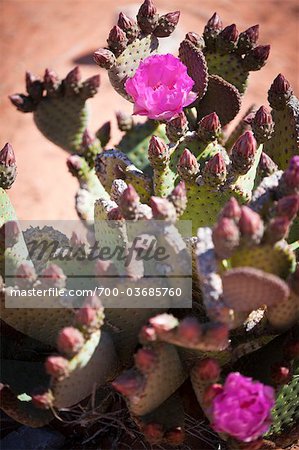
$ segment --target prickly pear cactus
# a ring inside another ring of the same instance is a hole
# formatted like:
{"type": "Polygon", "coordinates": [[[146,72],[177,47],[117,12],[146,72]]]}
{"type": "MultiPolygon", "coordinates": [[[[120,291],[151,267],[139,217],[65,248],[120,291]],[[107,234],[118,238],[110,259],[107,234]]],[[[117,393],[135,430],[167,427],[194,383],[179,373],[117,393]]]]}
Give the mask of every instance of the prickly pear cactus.
{"type": "Polygon", "coordinates": [[[34,120],[37,127],[47,139],[66,150],[70,152],[79,152],[83,134],[87,124],[88,114],[86,106],[86,100],[96,94],[98,90],[100,79],[98,75],[81,82],[81,76],[79,68],[75,67],[62,81],[53,70],[46,69],[43,80],[38,79],[29,72],[26,75],[26,83],[27,95],[19,94],[15,94],[10,97],[11,102],[22,112],[33,112],[34,120]]]}

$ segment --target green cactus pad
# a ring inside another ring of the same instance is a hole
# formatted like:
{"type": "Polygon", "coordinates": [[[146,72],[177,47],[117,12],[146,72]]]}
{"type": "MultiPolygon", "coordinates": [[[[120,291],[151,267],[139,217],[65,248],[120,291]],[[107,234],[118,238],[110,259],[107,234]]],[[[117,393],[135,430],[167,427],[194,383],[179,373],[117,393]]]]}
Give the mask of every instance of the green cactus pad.
{"type": "Polygon", "coordinates": [[[205,95],[196,106],[198,114],[198,120],[212,112],[216,112],[223,127],[231,121],[232,121],[239,111],[241,106],[241,97],[237,88],[217,75],[210,75],[208,82],[208,88],[205,95]],[[220,98],[222,102],[218,102],[220,98]]]}
{"type": "Polygon", "coordinates": [[[159,125],[156,121],[148,120],[143,124],[140,123],[135,125],[128,131],[124,135],[119,143],[116,147],[121,151],[128,156],[128,157],[137,168],[142,170],[146,172],[149,170],[148,151],[149,141],[153,135],[159,137],[165,141],[168,141],[165,132],[165,125],[161,124],[159,125]]]}
{"type": "Polygon", "coordinates": [[[14,209],[6,192],[4,189],[0,188],[0,226],[2,226],[5,222],[13,220],[16,220],[16,214],[14,209]]]}
{"type": "Polygon", "coordinates": [[[112,341],[108,334],[102,333],[98,330],[92,334],[78,354],[73,357],[69,362],[69,375],[65,378],[61,380],[52,380],[51,386],[51,390],[54,396],[54,406],[61,408],[72,406],[91,394],[95,387],[105,383],[116,375],[117,369],[117,359],[112,341]]]}
{"type": "Polygon", "coordinates": [[[145,385],[143,391],[137,396],[131,399],[130,398],[129,407],[132,414],[140,415],[144,415],[149,413],[155,409],[160,405],[172,394],[177,390],[180,385],[184,382],[186,375],[184,371],[178,354],[174,346],[166,344],[157,344],[153,349],[157,358],[151,371],[145,375],[145,385]]]}
{"type": "Polygon", "coordinates": [[[295,262],[295,256],[285,241],[281,241],[273,246],[265,244],[262,244],[258,246],[246,247],[241,247],[235,252],[230,260],[232,267],[238,267],[247,266],[254,267],[263,271],[278,275],[280,277],[285,279],[293,269],[295,262]]]}
{"type": "Polygon", "coordinates": [[[43,426],[49,423],[49,422],[55,418],[50,410],[44,411],[39,409],[32,405],[30,401],[30,397],[25,394],[17,396],[15,394],[8,386],[2,386],[0,392],[1,404],[0,408],[10,417],[17,422],[32,428],[38,428],[43,426]]]}
{"type": "Polygon", "coordinates": [[[150,178],[145,175],[142,171],[136,168],[125,154],[117,150],[107,150],[97,156],[95,165],[96,173],[100,181],[106,190],[110,192],[112,184],[115,179],[120,178],[117,171],[122,170],[122,175],[127,184],[132,184],[136,190],[142,202],[148,201],[152,192],[152,187],[150,178]]]}
{"type": "Polygon", "coordinates": [[[272,116],[275,123],[274,132],[271,137],[264,145],[264,150],[272,159],[276,163],[280,169],[285,169],[288,167],[291,157],[299,153],[299,100],[293,95],[286,104],[286,106],[281,110],[272,110],[272,116]]]}
{"type": "Polygon", "coordinates": [[[271,428],[266,437],[272,439],[286,432],[287,432],[293,427],[298,424],[299,418],[299,383],[298,379],[299,375],[299,359],[294,364],[294,368],[293,375],[291,381],[287,384],[281,387],[278,393],[275,406],[272,412],[272,416],[273,420],[271,428]]]}
{"type": "Polygon", "coordinates": [[[139,65],[140,61],[146,58],[156,51],[158,47],[158,39],[153,35],[148,35],[136,40],[127,46],[123,53],[116,59],[116,63],[108,72],[110,81],[115,90],[122,96],[131,102],[131,97],[127,94],[124,85],[127,79],[133,76],[139,65]]]}
{"type": "Polygon", "coordinates": [[[66,97],[52,98],[46,97],[38,104],[37,108],[34,112],[34,120],[38,129],[40,130],[45,137],[55,144],[70,152],[79,152],[81,149],[82,137],[87,125],[87,109],[85,105],[85,101],[78,96],[74,96],[72,97],[66,97]]]}
{"type": "Polygon", "coordinates": [[[243,94],[245,92],[247,85],[247,81],[249,74],[248,70],[245,69],[243,65],[243,59],[238,55],[233,53],[221,54],[217,52],[212,52],[206,51],[204,52],[208,67],[209,73],[212,75],[217,75],[221,77],[225,80],[233,85],[237,88],[239,92],[243,94]]]}

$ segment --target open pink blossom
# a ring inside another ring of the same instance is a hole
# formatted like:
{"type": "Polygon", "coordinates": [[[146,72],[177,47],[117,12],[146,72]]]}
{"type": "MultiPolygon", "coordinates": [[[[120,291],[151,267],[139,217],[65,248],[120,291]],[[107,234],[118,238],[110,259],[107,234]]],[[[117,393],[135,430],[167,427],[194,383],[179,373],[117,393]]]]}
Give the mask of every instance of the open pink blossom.
{"type": "Polygon", "coordinates": [[[237,373],[230,373],[225,382],[223,389],[213,400],[211,410],[213,428],[218,432],[227,434],[241,441],[248,442],[254,441],[268,431],[271,423],[271,410],[275,403],[275,393],[274,389],[259,382],[255,381],[236,372],[237,373]]]}
{"type": "Polygon", "coordinates": [[[156,55],[148,57],[141,62],[133,77],[128,79],[125,84],[125,88],[127,92],[134,100],[134,114],[146,116],[151,119],[164,120],[169,120],[182,112],[183,108],[191,104],[196,98],[197,94],[191,91],[194,81],[188,76],[186,66],[177,58],[170,54],[156,55]]]}

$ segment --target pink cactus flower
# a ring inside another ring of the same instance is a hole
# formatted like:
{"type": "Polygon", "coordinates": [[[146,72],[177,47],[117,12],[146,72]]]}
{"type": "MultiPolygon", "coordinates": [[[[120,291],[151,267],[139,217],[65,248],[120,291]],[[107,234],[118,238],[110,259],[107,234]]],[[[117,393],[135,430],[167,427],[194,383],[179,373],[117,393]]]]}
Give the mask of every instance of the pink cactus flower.
{"type": "Polygon", "coordinates": [[[128,79],[125,84],[126,91],[134,99],[134,114],[146,116],[151,119],[164,120],[168,121],[182,112],[183,108],[191,104],[196,98],[197,94],[191,91],[194,81],[188,76],[186,66],[177,58],[170,54],[156,55],[148,57],[141,62],[133,77],[128,79]]]}
{"type": "Polygon", "coordinates": [[[264,434],[269,430],[271,423],[271,410],[275,403],[275,393],[274,389],[259,382],[255,381],[236,372],[237,373],[230,373],[225,382],[223,389],[213,400],[211,408],[212,422],[213,429],[218,432],[227,434],[243,442],[250,442],[255,440],[264,434]]]}

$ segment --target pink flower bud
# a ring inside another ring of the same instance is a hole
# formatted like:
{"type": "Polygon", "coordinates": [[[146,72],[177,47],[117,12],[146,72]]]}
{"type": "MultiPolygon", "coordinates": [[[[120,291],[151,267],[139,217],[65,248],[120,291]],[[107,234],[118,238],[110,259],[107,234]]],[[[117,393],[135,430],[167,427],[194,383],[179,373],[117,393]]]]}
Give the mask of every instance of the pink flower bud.
{"type": "Polygon", "coordinates": [[[261,172],[262,177],[264,177],[268,176],[272,174],[277,170],[277,166],[274,162],[266,153],[262,152],[261,157],[259,163],[259,169],[261,172]]]}
{"type": "Polygon", "coordinates": [[[156,27],[157,26],[159,17],[157,13],[157,10],[152,1],[153,0],[145,0],[143,4],[141,6],[138,12],[137,17],[137,21],[139,26],[143,32],[147,34],[153,32],[156,27]]]}
{"type": "Polygon", "coordinates": [[[219,152],[210,159],[204,167],[203,178],[206,183],[212,185],[217,185],[222,183],[226,178],[226,165],[223,157],[221,153],[219,152]]]}
{"type": "Polygon", "coordinates": [[[120,12],[117,25],[125,32],[133,30],[136,26],[137,24],[135,20],[129,17],[125,14],[122,12],[120,12]]]}
{"type": "Polygon", "coordinates": [[[80,94],[82,99],[87,99],[93,97],[98,91],[100,84],[100,75],[94,75],[94,76],[87,78],[82,84],[82,88],[80,94]]]}
{"type": "Polygon", "coordinates": [[[265,237],[268,243],[275,243],[287,237],[291,223],[289,218],[287,217],[281,216],[277,216],[270,221],[266,229],[265,237]]]}
{"type": "Polygon", "coordinates": [[[153,350],[148,348],[142,348],[137,351],[137,352],[134,357],[136,367],[143,373],[147,373],[153,370],[154,366],[157,361],[157,356],[153,350]]]}
{"type": "Polygon", "coordinates": [[[157,9],[152,1],[153,0],[145,0],[143,4],[141,6],[139,10],[139,14],[145,17],[152,17],[156,14],[157,10],[157,9]]]}
{"type": "Polygon", "coordinates": [[[67,166],[70,172],[73,176],[77,176],[78,174],[78,173],[83,166],[83,158],[77,155],[72,155],[67,158],[67,166]]]}
{"type": "Polygon", "coordinates": [[[2,165],[5,167],[10,167],[15,165],[16,163],[16,161],[14,151],[12,146],[8,143],[7,142],[0,152],[0,165],[2,165]]]}
{"type": "Polygon", "coordinates": [[[12,247],[18,242],[20,234],[19,224],[15,221],[9,221],[5,223],[4,223],[0,229],[0,245],[6,248],[8,248],[12,247]]]}
{"type": "Polygon", "coordinates": [[[214,112],[202,118],[198,125],[198,131],[197,131],[200,138],[204,141],[211,141],[216,139],[219,134],[221,130],[221,125],[218,116],[215,112],[214,112]]]}
{"type": "Polygon", "coordinates": [[[75,68],[70,71],[67,75],[65,79],[65,84],[68,85],[73,86],[71,85],[76,85],[80,82],[81,78],[81,72],[79,67],[77,65],[75,68]]]}
{"type": "Polygon", "coordinates": [[[36,106],[31,97],[23,95],[24,94],[13,94],[15,95],[10,95],[9,98],[12,104],[17,107],[18,110],[22,112],[31,112],[35,110],[36,106]]]}
{"type": "Polygon", "coordinates": [[[254,237],[260,237],[262,233],[263,227],[263,223],[259,215],[247,206],[242,206],[241,211],[241,215],[239,223],[239,228],[243,236],[254,237]]]}
{"type": "Polygon", "coordinates": [[[161,424],[157,423],[148,423],[143,426],[142,427],[142,431],[145,438],[150,444],[158,444],[162,441],[164,434],[163,426],[161,424]]]}
{"type": "Polygon", "coordinates": [[[270,52],[270,45],[262,45],[255,47],[252,51],[252,55],[259,63],[259,65],[264,65],[269,56],[270,52]]]}
{"type": "Polygon", "coordinates": [[[107,42],[109,46],[109,47],[116,55],[117,56],[123,52],[123,51],[126,47],[128,43],[128,38],[127,40],[126,34],[120,27],[116,25],[111,30],[108,37],[107,42]]]}
{"type": "Polygon", "coordinates": [[[92,145],[95,141],[95,137],[90,133],[88,129],[85,129],[85,130],[82,137],[82,146],[86,149],[92,145]]]}
{"type": "Polygon", "coordinates": [[[167,443],[173,446],[178,446],[183,444],[185,440],[185,433],[183,429],[183,428],[178,426],[169,430],[164,434],[164,438],[167,443]]]}
{"type": "Polygon", "coordinates": [[[238,174],[246,174],[249,169],[253,165],[255,157],[257,144],[252,132],[250,131],[245,131],[238,139],[232,148],[232,152],[231,157],[233,168],[238,174]]]}
{"type": "Polygon", "coordinates": [[[241,208],[238,203],[238,201],[234,198],[236,197],[231,197],[230,199],[225,205],[221,212],[221,217],[224,217],[232,219],[237,222],[238,222],[241,216],[241,208]]]}
{"type": "Polygon", "coordinates": [[[19,287],[25,289],[31,287],[34,282],[35,282],[36,278],[36,274],[35,270],[33,266],[27,262],[23,262],[25,263],[20,264],[17,269],[16,272],[16,282],[19,287]]]}
{"type": "Polygon", "coordinates": [[[61,288],[65,287],[66,276],[65,275],[62,270],[58,265],[54,264],[51,264],[41,272],[41,281],[43,286],[46,287],[54,287],[61,288]]]}
{"type": "Polygon", "coordinates": [[[207,382],[214,382],[219,378],[221,370],[218,361],[212,358],[205,358],[200,361],[195,365],[195,369],[194,369],[201,380],[207,382]]]}
{"type": "Polygon", "coordinates": [[[299,195],[294,194],[296,195],[292,195],[281,198],[278,202],[276,207],[277,215],[282,216],[284,216],[291,220],[296,216],[299,210],[299,195]]]}
{"type": "Polygon", "coordinates": [[[293,156],[290,161],[289,166],[285,171],[282,177],[282,180],[285,184],[288,191],[292,192],[297,192],[299,189],[299,156],[293,156]]]}
{"type": "Polygon", "coordinates": [[[214,227],[212,232],[212,236],[215,249],[217,256],[223,259],[229,258],[232,254],[233,250],[238,246],[239,242],[239,230],[234,220],[227,217],[222,216],[218,221],[214,227]]]}
{"type": "Polygon", "coordinates": [[[185,39],[189,41],[198,48],[201,49],[203,48],[205,44],[204,41],[203,37],[198,34],[199,33],[192,32],[188,32],[185,37],[185,39]]]}
{"type": "Polygon", "coordinates": [[[168,199],[174,206],[178,217],[183,213],[186,208],[187,204],[187,193],[185,183],[184,181],[180,181],[176,187],[173,190],[168,197],[168,199]]]}
{"type": "Polygon", "coordinates": [[[120,207],[116,207],[109,210],[109,211],[107,215],[108,220],[118,221],[123,219],[123,216],[119,208],[120,207]]]}
{"type": "Polygon", "coordinates": [[[68,363],[69,365],[68,360],[62,357],[58,356],[52,356],[48,357],[45,363],[45,369],[48,375],[50,375],[57,379],[66,377],[68,374],[69,370],[68,363]]]}
{"type": "Polygon", "coordinates": [[[99,65],[99,66],[108,70],[112,68],[115,64],[116,60],[115,56],[110,50],[103,48],[101,48],[94,52],[93,57],[95,63],[99,65]]]}
{"type": "Polygon", "coordinates": [[[180,322],[178,329],[178,335],[182,340],[183,341],[197,344],[200,340],[202,335],[202,329],[198,321],[195,317],[187,317],[180,322]]]}
{"type": "Polygon", "coordinates": [[[211,18],[208,21],[204,29],[204,34],[203,34],[206,44],[209,44],[219,33],[222,30],[223,26],[222,22],[218,14],[215,12],[211,18]]]}
{"type": "Polygon", "coordinates": [[[205,407],[209,407],[212,403],[215,397],[223,392],[223,386],[220,384],[216,384],[216,383],[207,387],[204,392],[203,397],[203,405],[204,403],[205,407]]]}
{"type": "Polygon", "coordinates": [[[43,84],[41,80],[36,78],[32,73],[28,72],[26,72],[25,80],[26,84],[26,89],[28,93],[35,101],[39,101],[41,99],[43,92],[44,88],[43,84]]]}
{"type": "Polygon", "coordinates": [[[157,337],[155,328],[150,326],[143,326],[139,334],[139,339],[140,341],[145,343],[148,342],[152,342],[156,341],[157,337]]]}
{"type": "Polygon", "coordinates": [[[199,171],[199,166],[195,156],[187,149],[185,149],[182,154],[179,160],[178,165],[178,171],[183,180],[187,181],[191,178],[195,178],[199,171]]]}
{"type": "Polygon", "coordinates": [[[287,102],[293,93],[291,86],[287,79],[280,73],[274,80],[268,92],[268,100],[271,107],[275,109],[280,110],[284,109],[287,102]]]}
{"type": "Polygon", "coordinates": [[[90,307],[83,307],[77,310],[75,315],[77,323],[81,325],[88,326],[92,326],[97,324],[97,313],[95,309],[90,307]]]}
{"type": "Polygon", "coordinates": [[[219,37],[225,41],[232,42],[236,42],[238,38],[239,34],[239,33],[235,24],[233,24],[231,25],[226,27],[220,32],[219,37]]]}
{"type": "Polygon", "coordinates": [[[37,389],[36,392],[31,395],[33,405],[41,409],[49,409],[52,407],[54,398],[51,392],[48,391],[44,389],[37,389]]]}
{"type": "Polygon", "coordinates": [[[66,327],[59,333],[57,341],[57,347],[60,352],[67,355],[71,357],[80,351],[84,344],[84,337],[80,331],[73,327],[66,327]]]}
{"type": "Polygon", "coordinates": [[[114,389],[122,394],[127,397],[136,396],[140,392],[141,392],[144,386],[144,376],[133,370],[128,370],[130,371],[123,372],[117,379],[112,382],[112,385],[114,389]]]}
{"type": "Polygon", "coordinates": [[[151,197],[150,200],[150,206],[152,210],[153,218],[157,220],[167,220],[173,222],[175,222],[176,218],[176,211],[174,206],[171,202],[164,198],[156,197],[151,197]]]}
{"type": "Polygon", "coordinates": [[[265,106],[261,106],[255,115],[252,121],[251,125],[256,139],[261,143],[266,142],[271,136],[273,132],[274,128],[274,123],[270,112],[265,106]]]}
{"type": "Polygon", "coordinates": [[[166,127],[166,132],[167,136],[171,143],[172,142],[177,142],[180,138],[184,136],[188,130],[188,121],[183,111],[179,115],[167,122],[166,127]]]}
{"type": "Polygon", "coordinates": [[[253,44],[256,44],[257,40],[258,42],[259,34],[259,26],[258,24],[256,25],[251,27],[245,30],[244,32],[240,33],[239,39],[239,43],[241,41],[247,42],[249,44],[251,44],[251,49],[253,44]]]}
{"type": "Polygon", "coordinates": [[[161,138],[160,138],[156,136],[152,136],[151,140],[150,140],[148,152],[148,157],[150,161],[152,166],[155,167],[163,166],[169,159],[169,151],[168,147],[161,138]]]}
{"type": "Polygon", "coordinates": [[[277,386],[286,384],[290,381],[292,373],[291,372],[291,368],[285,364],[280,364],[278,363],[271,367],[271,376],[273,383],[277,386]]]}
{"type": "Polygon", "coordinates": [[[171,12],[167,14],[160,17],[158,21],[158,24],[154,31],[154,35],[158,37],[167,37],[171,35],[175,29],[178,23],[180,15],[180,11],[174,11],[176,12],[171,12]]]}

